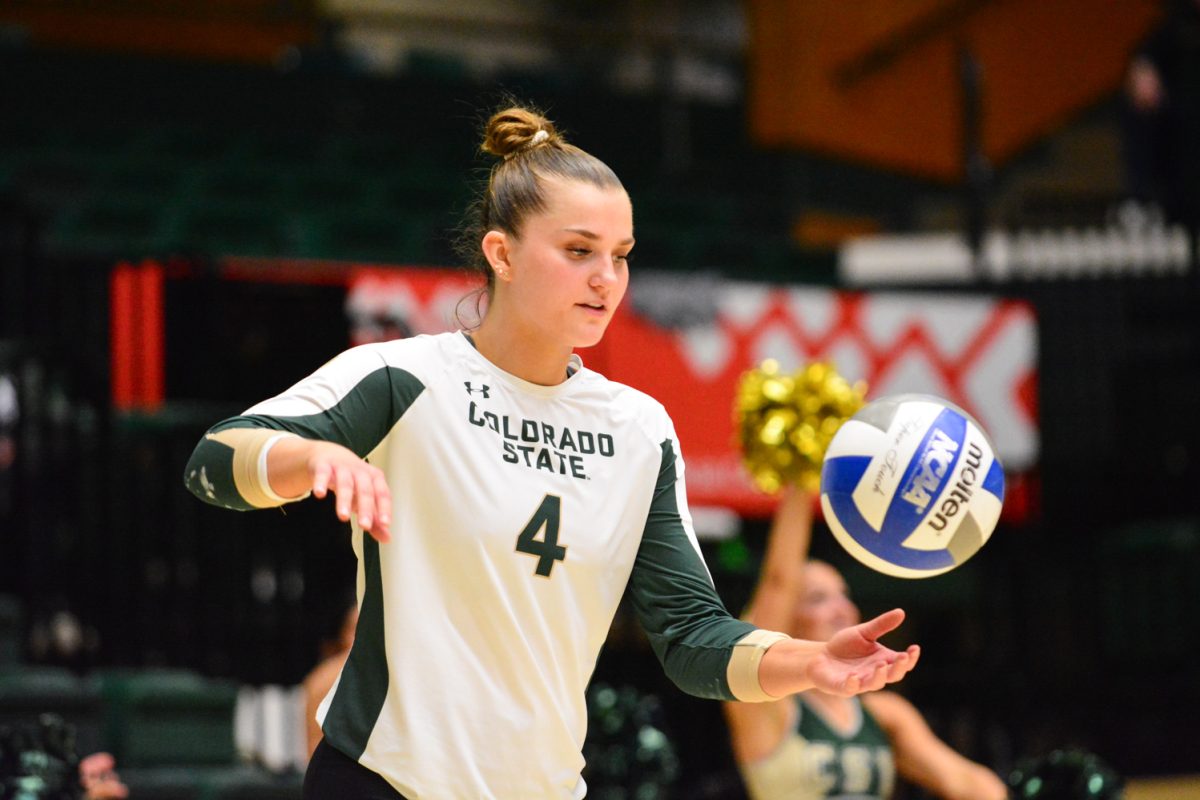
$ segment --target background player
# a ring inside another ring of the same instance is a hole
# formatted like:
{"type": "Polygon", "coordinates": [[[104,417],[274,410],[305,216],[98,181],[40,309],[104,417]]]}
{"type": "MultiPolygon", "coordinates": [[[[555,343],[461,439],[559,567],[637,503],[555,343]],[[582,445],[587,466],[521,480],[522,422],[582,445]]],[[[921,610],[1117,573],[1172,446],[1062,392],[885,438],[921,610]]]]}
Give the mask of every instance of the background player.
{"type": "MultiPolygon", "coordinates": [[[[916,708],[899,695],[885,690],[848,698],[815,688],[777,702],[755,704],[725,703],[733,752],[752,800],[837,797],[886,798],[892,795],[895,772],[939,797],[954,800],[1002,800],[1008,795],[1004,785],[992,771],[959,755],[934,734],[916,708]]],[[[811,537],[813,499],[809,492],[792,487],[783,494],[772,523],[759,579],[746,619],[760,627],[785,631],[796,637],[825,639],[858,623],[859,613],[838,570],[825,562],[806,560],[811,537]]]]}

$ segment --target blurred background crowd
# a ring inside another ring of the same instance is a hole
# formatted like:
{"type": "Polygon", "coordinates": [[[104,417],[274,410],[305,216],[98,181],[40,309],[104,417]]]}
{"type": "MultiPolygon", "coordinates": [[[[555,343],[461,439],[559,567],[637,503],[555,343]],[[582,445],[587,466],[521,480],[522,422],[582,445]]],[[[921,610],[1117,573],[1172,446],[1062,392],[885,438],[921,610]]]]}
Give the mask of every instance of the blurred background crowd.
{"type": "MultiPolygon", "coordinates": [[[[355,568],[343,526],[314,500],[279,511],[229,515],[198,504],[181,486],[182,465],[207,425],[275,393],[354,342],[424,331],[414,316],[423,274],[442,278],[459,265],[450,244],[481,165],[474,153],[482,120],[506,93],[545,107],[576,143],[613,166],[633,198],[637,236],[630,303],[640,322],[711,360],[726,340],[704,333],[747,287],[820,310],[909,297],[951,325],[930,333],[952,357],[887,385],[942,394],[1000,370],[974,351],[954,352],[973,301],[1026,310],[1033,339],[998,403],[1018,429],[1006,519],[973,561],[939,578],[907,582],[872,573],[848,559],[818,522],[811,551],[842,568],[865,615],[903,605],[910,617],[900,636],[923,644],[924,658],[901,688],[952,746],[1005,776],[1022,760],[1060,751],[1096,754],[1136,788],[1195,775],[1200,661],[1200,271],[1200,1],[870,0],[700,0],[213,0],[209,2],[7,0],[0,16],[0,725],[22,725],[51,710],[70,723],[72,753],[112,752],[135,797],[295,797],[304,758],[303,678],[335,651],[355,568]],[[387,303],[372,302],[369,281],[396,279],[387,303]]],[[[741,798],[720,708],[669,687],[635,624],[619,614],[591,691],[588,781],[596,798],[741,798]]],[[[693,499],[706,558],[725,603],[738,614],[756,578],[770,503],[718,502],[693,499]]],[[[639,360],[634,338],[617,339],[599,358],[617,377],[675,368],[639,360]]],[[[874,343],[875,375],[915,332],[898,329],[874,343]]],[[[835,355],[808,339],[789,356],[835,355]]],[[[705,412],[728,421],[732,395],[705,412]]],[[[749,369],[765,345],[727,368],[749,369]]]]}

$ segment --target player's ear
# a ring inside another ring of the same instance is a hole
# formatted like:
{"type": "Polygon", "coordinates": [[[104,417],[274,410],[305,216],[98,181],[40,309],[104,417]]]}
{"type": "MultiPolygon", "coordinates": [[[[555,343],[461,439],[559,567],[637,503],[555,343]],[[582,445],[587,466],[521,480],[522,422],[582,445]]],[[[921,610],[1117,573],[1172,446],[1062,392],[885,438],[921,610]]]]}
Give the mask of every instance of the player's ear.
{"type": "Polygon", "coordinates": [[[484,235],[481,244],[482,251],[489,265],[494,272],[498,280],[507,280],[510,275],[509,250],[509,239],[503,231],[491,230],[484,235]]]}

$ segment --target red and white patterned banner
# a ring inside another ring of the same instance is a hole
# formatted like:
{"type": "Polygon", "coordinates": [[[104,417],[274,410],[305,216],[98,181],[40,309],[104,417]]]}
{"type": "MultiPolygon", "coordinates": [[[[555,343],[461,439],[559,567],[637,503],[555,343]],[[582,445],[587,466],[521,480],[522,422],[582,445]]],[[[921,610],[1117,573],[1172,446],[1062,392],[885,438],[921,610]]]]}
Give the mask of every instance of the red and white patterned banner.
{"type": "MultiPolygon", "coordinates": [[[[1010,476],[1029,470],[1037,462],[1039,443],[1036,410],[1036,321],[1031,307],[1024,302],[975,296],[898,293],[855,293],[665,276],[639,277],[601,344],[580,353],[588,367],[646,392],[662,402],[675,421],[686,461],[689,500],[695,506],[723,506],[747,515],[768,514],[775,501],[755,490],[743,468],[734,438],[733,398],[740,375],[766,358],[775,358],[786,371],[813,360],[832,361],[845,379],[868,382],[868,399],[907,391],[942,396],[969,411],[990,434],[1010,476]]],[[[456,328],[454,307],[473,285],[458,271],[368,270],[351,280],[347,310],[355,326],[355,342],[456,328]]]]}

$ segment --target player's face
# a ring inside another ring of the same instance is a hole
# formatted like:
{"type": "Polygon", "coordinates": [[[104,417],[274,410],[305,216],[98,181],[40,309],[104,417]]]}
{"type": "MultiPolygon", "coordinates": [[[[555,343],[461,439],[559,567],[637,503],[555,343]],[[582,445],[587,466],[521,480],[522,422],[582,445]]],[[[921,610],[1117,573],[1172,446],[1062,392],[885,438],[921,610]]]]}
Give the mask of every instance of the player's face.
{"type": "Polygon", "coordinates": [[[802,594],[798,603],[793,624],[797,635],[803,638],[824,641],[832,637],[835,633],[860,621],[859,611],[849,596],[845,582],[836,569],[822,562],[810,562],[805,565],[802,594]]]}
{"type": "Polygon", "coordinates": [[[525,319],[550,341],[560,341],[570,347],[586,347],[598,343],[627,289],[629,278],[627,258],[633,245],[632,206],[624,190],[571,181],[544,181],[546,211],[526,218],[519,238],[509,239],[509,260],[513,270],[509,293],[525,319]]]}

